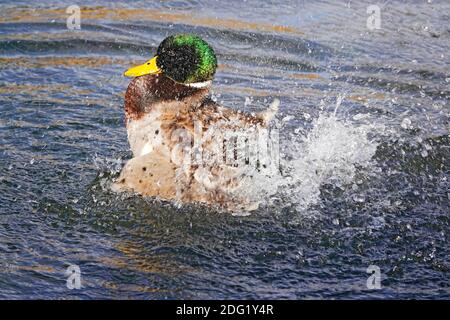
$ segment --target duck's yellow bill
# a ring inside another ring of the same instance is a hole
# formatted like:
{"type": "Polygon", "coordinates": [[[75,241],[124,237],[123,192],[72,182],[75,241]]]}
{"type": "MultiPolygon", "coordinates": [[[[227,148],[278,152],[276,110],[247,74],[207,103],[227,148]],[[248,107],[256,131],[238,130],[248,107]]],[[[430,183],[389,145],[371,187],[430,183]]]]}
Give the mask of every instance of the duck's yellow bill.
{"type": "Polygon", "coordinates": [[[152,59],[141,65],[133,67],[127,70],[124,74],[124,76],[131,77],[136,77],[149,74],[156,74],[161,72],[160,67],[159,69],[156,62],[157,56],[156,56],[152,58],[152,59]]]}

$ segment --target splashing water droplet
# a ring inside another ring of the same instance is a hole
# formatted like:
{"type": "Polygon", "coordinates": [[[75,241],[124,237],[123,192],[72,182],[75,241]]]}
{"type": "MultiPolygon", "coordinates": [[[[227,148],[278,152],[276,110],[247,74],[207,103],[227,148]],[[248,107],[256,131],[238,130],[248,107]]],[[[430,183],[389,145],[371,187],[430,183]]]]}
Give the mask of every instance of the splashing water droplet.
{"type": "Polygon", "coordinates": [[[284,176],[279,183],[283,198],[289,199],[289,202],[294,203],[300,211],[320,201],[321,187],[325,184],[331,184],[339,188],[343,188],[352,182],[359,168],[372,168],[372,157],[375,153],[378,144],[368,139],[368,133],[380,130],[375,124],[357,126],[344,120],[339,120],[333,115],[326,115],[322,114],[312,122],[312,129],[308,134],[292,136],[288,140],[292,142],[288,151],[291,160],[285,162],[284,165],[291,179],[287,180],[284,176]]]}
{"type": "Polygon", "coordinates": [[[361,203],[365,202],[365,197],[362,195],[354,195],[353,198],[354,201],[357,202],[361,203]]]}
{"type": "Polygon", "coordinates": [[[410,129],[411,127],[412,122],[411,121],[409,118],[404,118],[401,124],[401,127],[404,129],[410,129]]]}

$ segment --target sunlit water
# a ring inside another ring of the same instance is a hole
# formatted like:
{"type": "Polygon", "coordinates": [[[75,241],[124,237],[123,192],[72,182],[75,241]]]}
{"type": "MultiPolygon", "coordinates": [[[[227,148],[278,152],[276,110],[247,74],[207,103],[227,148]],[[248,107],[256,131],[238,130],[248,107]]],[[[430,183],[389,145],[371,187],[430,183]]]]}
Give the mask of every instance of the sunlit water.
{"type": "Polygon", "coordinates": [[[103,1],[78,1],[82,7],[81,30],[68,30],[66,24],[68,1],[41,1],[37,3],[0,1],[0,298],[122,298],[126,299],[227,298],[449,298],[449,171],[450,4],[446,1],[386,1],[381,7],[381,30],[368,30],[366,8],[372,2],[308,1],[167,1],[119,3],[103,1]],[[108,185],[131,155],[124,126],[123,95],[129,80],[121,76],[124,70],[151,57],[160,41],[171,33],[197,32],[215,47],[220,63],[214,86],[214,96],[221,104],[247,111],[260,111],[276,97],[281,100],[279,119],[282,174],[271,178],[258,177],[246,191],[265,200],[259,211],[247,216],[235,216],[202,206],[182,205],[110,192],[108,185]],[[73,263],[80,267],[82,289],[67,289],[65,270],[73,263]],[[368,266],[377,265],[382,273],[381,290],[367,288],[368,266]]]}

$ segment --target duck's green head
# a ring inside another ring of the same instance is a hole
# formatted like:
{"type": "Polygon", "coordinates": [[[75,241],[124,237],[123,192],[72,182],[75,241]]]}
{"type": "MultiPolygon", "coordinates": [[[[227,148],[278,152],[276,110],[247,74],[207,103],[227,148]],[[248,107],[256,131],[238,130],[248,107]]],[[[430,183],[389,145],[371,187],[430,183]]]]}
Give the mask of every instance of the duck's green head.
{"type": "Polygon", "coordinates": [[[166,76],[179,83],[186,84],[194,84],[206,82],[213,79],[217,66],[217,60],[213,49],[208,43],[198,36],[190,34],[180,34],[168,37],[162,41],[158,48],[155,56],[144,64],[131,68],[124,73],[125,76],[135,77],[150,74],[162,73],[166,76]]]}

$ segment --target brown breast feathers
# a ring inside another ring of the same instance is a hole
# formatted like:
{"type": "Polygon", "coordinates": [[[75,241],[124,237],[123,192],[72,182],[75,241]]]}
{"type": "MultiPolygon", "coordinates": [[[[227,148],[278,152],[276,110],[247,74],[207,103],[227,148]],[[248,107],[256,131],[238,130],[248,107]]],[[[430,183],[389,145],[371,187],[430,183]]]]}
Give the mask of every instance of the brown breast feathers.
{"type": "Polygon", "coordinates": [[[202,89],[190,87],[180,84],[161,74],[156,75],[146,75],[134,78],[128,86],[125,96],[125,111],[127,119],[137,120],[150,110],[149,109],[154,103],[164,101],[172,101],[176,100],[180,101],[189,97],[197,101],[192,101],[192,103],[201,101],[209,90],[205,88],[202,89]]]}

